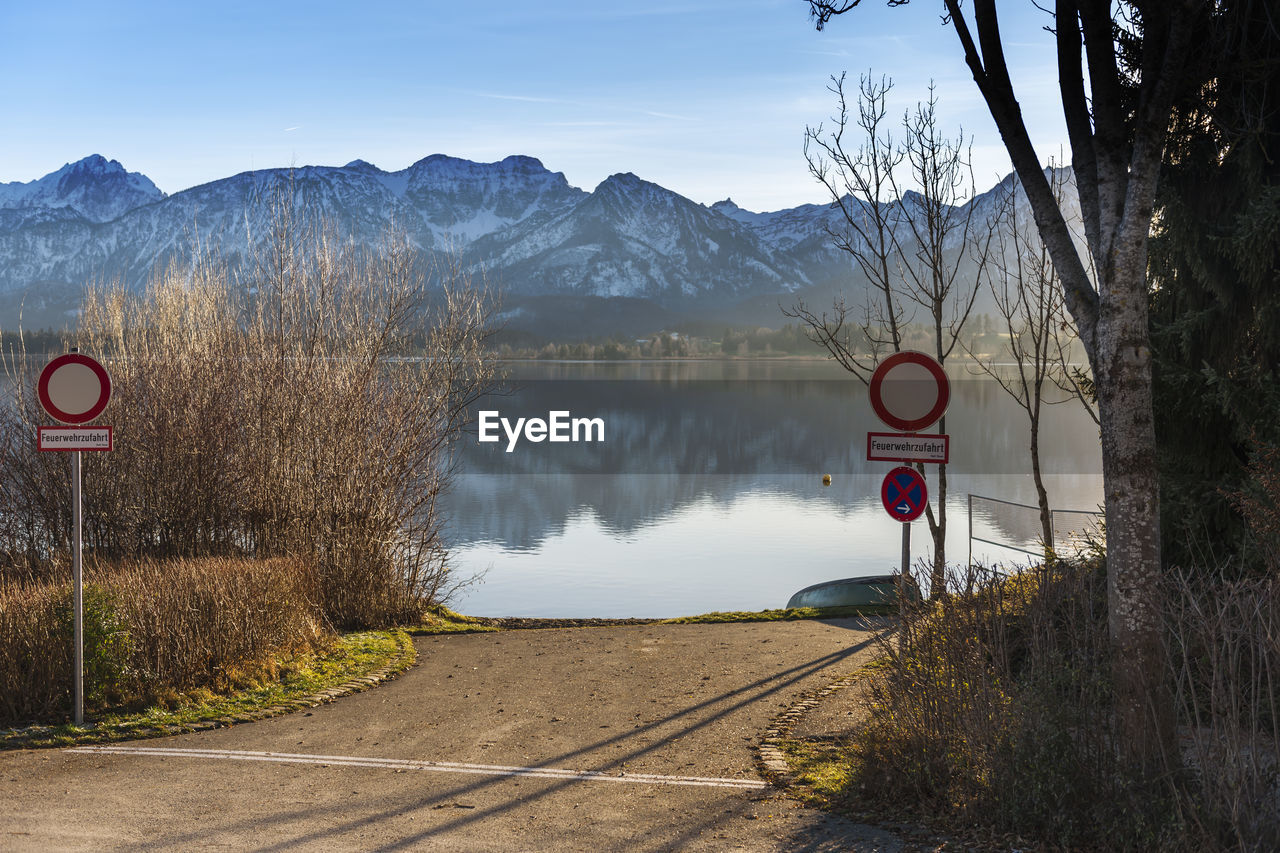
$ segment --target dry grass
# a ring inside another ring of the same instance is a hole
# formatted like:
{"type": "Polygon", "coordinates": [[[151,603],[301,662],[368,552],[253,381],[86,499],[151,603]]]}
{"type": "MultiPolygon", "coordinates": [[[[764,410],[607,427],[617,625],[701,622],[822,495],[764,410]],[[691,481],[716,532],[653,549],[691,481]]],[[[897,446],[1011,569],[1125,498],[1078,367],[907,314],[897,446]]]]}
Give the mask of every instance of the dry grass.
{"type": "Polygon", "coordinates": [[[1172,668],[1175,678],[1175,695],[1181,723],[1183,753],[1188,772],[1185,786],[1180,789],[1180,802],[1186,821],[1221,849],[1280,850],[1280,577],[1207,577],[1181,572],[1169,580],[1174,589],[1169,615],[1172,668]]]}
{"type": "Polygon", "coordinates": [[[898,632],[885,640],[886,665],[870,678],[868,719],[851,740],[852,775],[847,787],[863,809],[878,804],[897,810],[904,804],[953,828],[977,825],[1075,849],[1268,850],[1280,848],[1280,795],[1276,763],[1280,709],[1280,584],[1273,579],[1242,581],[1175,572],[1165,585],[1170,677],[1174,682],[1185,763],[1159,781],[1143,782],[1123,764],[1111,712],[1104,564],[1100,557],[1078,565],[1061,562],[1007,579],[975,569],[951,595],[906,615],[898,632]]]}
{"type": "MultiPolygon", "coordinates": [[[[1124,819],[1140,825],[1147,815],[1129,810],[1135,801],[1120,782],[1107,741],[1107,659],[1104,582],[1097,568],[1059,565],[1006,579],[975,567],[957,592],[907,615],[897,635],[885,645],[889,664],[870,681],[871,716],[854,741],[858,781],[876,800],[900,805],[906,802],[960,825],[978,822],[1067,844],[1088,846],[1106,837],[1106,826],[1124,819]]],[[[1158,826],[1139,826],[1147,843],[1157,841],[1158,826]]]]}
{"type": "MultiPolygon", "coordinates": [[[[277,653],[323,648],[333,635],[322,622],[316,573],[298,560],[245,561],[220,558],[151,560],[91,568],[85,575],[85,675],[87,707],[94,710],[116,705],[162,704],[177,692],[203,688],[222,690],[240,686],[246,677],[270,677],[264,670],[277,653]]],[[[54,720],[70,713],[72,661],[70,586],[65,579],[34,582],[5,582],[0,587],[0,724],[54,720]]]]}

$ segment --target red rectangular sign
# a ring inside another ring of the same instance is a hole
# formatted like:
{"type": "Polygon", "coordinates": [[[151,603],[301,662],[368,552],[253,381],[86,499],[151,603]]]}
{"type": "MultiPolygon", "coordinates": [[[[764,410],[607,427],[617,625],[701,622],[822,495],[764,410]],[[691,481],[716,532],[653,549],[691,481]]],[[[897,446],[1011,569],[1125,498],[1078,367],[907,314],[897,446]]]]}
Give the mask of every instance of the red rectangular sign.
{"type": "Polygon", "coordinates": [[[949,460],[949,435],[941,434],[881,433],[869,432],[867,436],[867,460],[872,461],[892,461],[946,464],[949,460]]]}
{"type": "Polygon", "coordinates": [[[38,430],[38,450],[43,451],[113,451],[113,426],[80,427],[76,426],[40,426],[38,430]]]}

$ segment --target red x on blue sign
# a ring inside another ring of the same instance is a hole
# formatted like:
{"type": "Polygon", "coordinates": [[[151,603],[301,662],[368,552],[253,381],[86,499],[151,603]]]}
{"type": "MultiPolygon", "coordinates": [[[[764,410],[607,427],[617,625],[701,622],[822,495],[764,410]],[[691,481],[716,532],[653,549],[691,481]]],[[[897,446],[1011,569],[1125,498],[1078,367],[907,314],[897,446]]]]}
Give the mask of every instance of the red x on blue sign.
{"type": "Polygon", "coordinates": [[[924,477],[912,468],[901,466],[891,470],[884,479],[881,492],[882,502],[889,515],[896,520],[904,522],[913,521],[923,513],[928,497],[924,477]]]}

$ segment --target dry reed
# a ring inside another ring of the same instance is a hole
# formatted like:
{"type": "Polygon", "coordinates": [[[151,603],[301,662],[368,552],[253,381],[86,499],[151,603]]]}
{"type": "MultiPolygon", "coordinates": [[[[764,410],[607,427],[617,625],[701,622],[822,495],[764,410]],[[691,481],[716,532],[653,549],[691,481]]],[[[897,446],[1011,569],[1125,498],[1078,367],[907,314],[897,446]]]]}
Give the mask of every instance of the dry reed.
{"type": "MultiPolygon", "coordinates": [[[[145,703],[199,687],[222,688],[234,686],[237,675],[268,664],[277,653],[318,647],[330,634],[322,622],[316,573],[298,560],[247,561],[223,558],[179,559],[149,560],[90,568],[85,581],[85,676],[87,708],[94,710],[118,703],[145,703]]],[[[66,577],[0,585],[0,724],[57,720],[69,715],[72,661],[70,587],[66,577]]]]}
{"type": "Polygon", "coordinates": [[[946,597],[905,614],[898,631],[882,640],[888,665],[870,680],[868,721],[853,735],[853,787],[865,801],[925,811],[955,825],[981,825],[1073,849],[1270,850],[1280,848],[1280,789],[1276,746],[1280,741],[1280,584],[1273,579],[1229,580],[1230,573],[1171,572],[1165,588],[1169,664],[1183,741],[1182,764],[1154,783],[1142,781],[1121,762],[1111,710],[1104,559],[1099,555],[1078,564],[1059,562],[1008,577],[975,566],[946,597]]]}

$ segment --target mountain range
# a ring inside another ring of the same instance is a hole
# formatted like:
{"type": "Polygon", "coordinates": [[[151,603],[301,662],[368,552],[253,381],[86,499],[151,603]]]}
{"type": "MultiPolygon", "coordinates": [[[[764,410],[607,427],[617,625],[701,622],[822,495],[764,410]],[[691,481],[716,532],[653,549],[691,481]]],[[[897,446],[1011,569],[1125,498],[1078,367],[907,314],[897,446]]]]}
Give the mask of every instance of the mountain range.
{"type": "Polygon", "coordinates": [[[805,295],[826,294],[857,281],[851,258],[832,247],[827,228],[839,226],[841,214],[830,205],[812,204],[762,214],[745,210],[727,199],[707,207],[630,173],[613,174],[588,193],[531,157],[515,155],[490,164],[435,154],[393,173],[359,159],[340,167],[309,166],[246,172],[167,195],[148,178],[95,154],[33,181],[0,184],[0,328],[35,327],[71,325],[86,282],[118,281],[137,289],[164,263],[189,256],[194,245],[212,246],[233,263],[270,234],[270,200],[291,189],[297,202],[320,214],[357,240],[374,241],[392,222],[423,250],[455,253],[466,269],[482,272],[500,290],[508,324],[543,331],[574,312],[587,314],[569,325],[580,333],[644,332],[688,318],[777,326],[783,318],[777,307],[805,295]],[[592,323],[607,317],[607,328],[592,323]]]}

